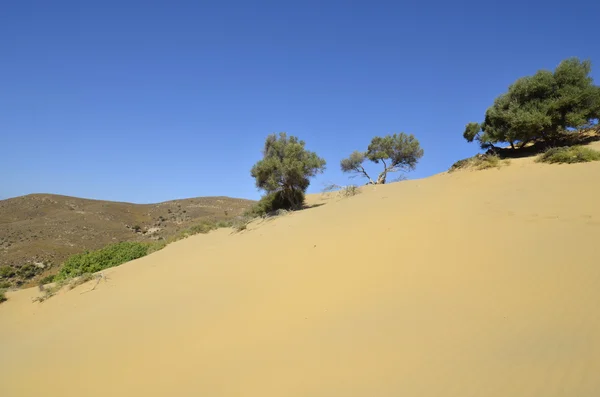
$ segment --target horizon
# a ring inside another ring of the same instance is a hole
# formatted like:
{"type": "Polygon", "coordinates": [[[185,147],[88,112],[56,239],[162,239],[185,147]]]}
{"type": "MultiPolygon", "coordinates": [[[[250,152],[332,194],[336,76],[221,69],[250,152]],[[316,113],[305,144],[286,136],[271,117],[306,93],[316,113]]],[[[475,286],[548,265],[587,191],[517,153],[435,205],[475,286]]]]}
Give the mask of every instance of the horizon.
{"type": "MultiPolygon", "coordinates": [[[[496,5],[467,1],[458,6],[438,0],[428,4],[355,3],[306,1],[299,5],[264,2],[248,4],[239,0],[210,6],[183,1],[150,5],[133,1],[83,5],[75,1],[14,3],[4,7],[0,49],[6,57],[0,99],[0,130],[5,149],[0,165],[5,171],[0,179],[0,200],[31,194],[53,194],[98,200],[145,204],[199,197],[226,197],[255,200],[260,197],[249,170],[260,158],[265,138],[271,133],[286,132],[305,141],[307,148],[327,160],[326,172],[312,179],[307,194],[319,193],[327,183],[363,185],[364,179],[352,179],[340,171],[339,161],[355,150],[365,150],[372,137],[401,132],[415,134],[425,152],[415,171],[405,175],[410,179],[420,179],[446,171],[453,162],[480,152],[478,145],[466,143],[461,135],[467,122],[483,120],[485,109],[517,79],[543,69],[553,69],[565,58],[590,59],[595,85],[600,82],[600,55],[595,50],[595,25],[581,20],[580,14],[597,15],[600,4],[591,1],[551,2],[531,1],[535,19],[520,10],[523,4],[512,0],[496,5]],[[576,21],[577,29],[571,29],[568,20],[576,21]]],[[[368,170],[378,172],[378,165],[368,164],[368,170]]],[[[389,174],[391,181],[401,174],[389,174]]]]}

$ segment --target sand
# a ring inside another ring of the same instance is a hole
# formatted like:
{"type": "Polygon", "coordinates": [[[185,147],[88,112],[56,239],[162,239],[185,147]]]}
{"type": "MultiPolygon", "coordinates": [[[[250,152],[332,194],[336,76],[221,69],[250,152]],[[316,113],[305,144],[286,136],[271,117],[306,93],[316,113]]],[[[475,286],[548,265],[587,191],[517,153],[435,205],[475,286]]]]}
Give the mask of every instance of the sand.
{"type": "Polygon", "coordinates": [[[489,396],[600,396],[600,164],[542,165],[523,158],[502,169],[459,172],[364,189],[361,194],[347,199],[312,197],[311,201],[325,204],[253,225],[239,235],[223,230],[178,241],[159,252],[105,272],[109,279],[90,292],[93,282],[56,296],[42,304],[30,302],[39,293],[35,288],[8,294],[10,300],[0,306],[0,395],[4,397],[31,396],[274,396],[331,397],[444,396],[448,397],[489,396]]]}

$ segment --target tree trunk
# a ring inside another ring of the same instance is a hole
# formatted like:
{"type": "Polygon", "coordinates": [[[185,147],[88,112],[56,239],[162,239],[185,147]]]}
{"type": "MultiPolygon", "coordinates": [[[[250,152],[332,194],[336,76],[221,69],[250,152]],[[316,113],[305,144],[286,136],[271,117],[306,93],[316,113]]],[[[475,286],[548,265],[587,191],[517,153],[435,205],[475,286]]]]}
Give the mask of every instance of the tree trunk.
{"type": "Polygon", "coordinates": [[[357,171],[363,174],[369,181],[367,184],[374,184],[374,183],[371,178],[367,173],[365,169],[361,166],[357,171]]]}
{"type": "Polygon", "coordinates": [[[514,150],[515,148],[514,143],[512,140],[510,143],[512,149],[514,150]]]}
{"type": "Polygon", "coordinates": [[[526,144],[530,142],[530,140],[525,140],[527,141],[524,141],[520,144],[519,149],[522,149],[526,144]]]}
{"type": "Polygon", "coordinates": [[[388,170],[385,170],[379,175],[377,181],[376,180],[375,184],[384,184],[386,183],[387,171],[388,170]]]}

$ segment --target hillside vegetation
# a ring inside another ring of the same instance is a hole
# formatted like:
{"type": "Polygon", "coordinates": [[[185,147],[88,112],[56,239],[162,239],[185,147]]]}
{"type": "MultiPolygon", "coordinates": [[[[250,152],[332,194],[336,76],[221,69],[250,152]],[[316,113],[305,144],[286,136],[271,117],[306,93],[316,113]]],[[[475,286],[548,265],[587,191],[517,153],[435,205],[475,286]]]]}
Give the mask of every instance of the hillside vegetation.
{"type": "Polygon", "coordinates": [[[254,201],[224,197],[208,197],[177,200],[154,204],[139,204],[94,200],[47,194],[34,194],[0,201],[0,282],[21,285],[32,285],[47,275],[58,272],[60,264],[70,256],[89,250],[96,250],[117,242],[127,241],[148,242],[167,240],[196,225],[205,223],[232,220],[253,205],[254,201]]]}

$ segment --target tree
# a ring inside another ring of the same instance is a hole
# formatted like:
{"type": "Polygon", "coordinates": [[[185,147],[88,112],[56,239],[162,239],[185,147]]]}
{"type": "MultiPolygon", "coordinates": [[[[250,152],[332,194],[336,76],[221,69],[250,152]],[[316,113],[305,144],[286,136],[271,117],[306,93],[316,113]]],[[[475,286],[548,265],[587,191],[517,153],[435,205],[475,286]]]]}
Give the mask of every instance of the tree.
{"type": "Polygon", "coordinates": [[[257,162],[251,169],[251,175],[256,181],[256,186],[267,193],[266,197],[279,208],[271,208],[271,210],[278,209],[298,209],[302,207],[305,192],[310,183],[310,178],[324,171],[326,162],[315,153],[305,149],[305,143],[294,136],[289,136],[283,132],[278,135],[274,134],[269,135],[266,139],[263,151],[263,159],[257,162]]]}
{"type": "Polygon", "coordinates": [[[342,160],[340,165],[343,172],[352,173],[366,177],[369,181],[368,184],[385,184],[388,172],[409,171],[414,170],[420,158],[423,156],[424,152],[416,138],[411,134],[400,133],[381,137],[374,137],[368,147],[366,152],[355,151],[347,158],[342,160]],[[363,163],[367,159],[377,164],[382,163],[384,168],[374,183],[371,178],[363,167],[363,163]]]}
{"type": "Polygon", "coordinates": [[[366,171],[363,166],[363,164],[366,159],[366,153],[358,151],[354,151],[348,158],[341,161],[341,168],[343,172],[352,173],[366,177],[369,181],[370,184],[374,184],[371,178],[366,171]]]}
{"type": "Polygon", "coordinates": [[[600,117],[600,87],[594,85],[590,74],[591,66],[590,61],[579,61],[576,57],[561,62],[553,72],[541,70],[532,76],[522,77],[510,85],[508,91],[497,98],[491,107],[487,109],[483,123],[467,123],[463,136],[469,143],[476,139],[482,148],[493,148],[495,143],[508,142],[512,148],[524,147],[527,143],[540,141],[553,142],[566,131],[583,127],[600,117]]]}

